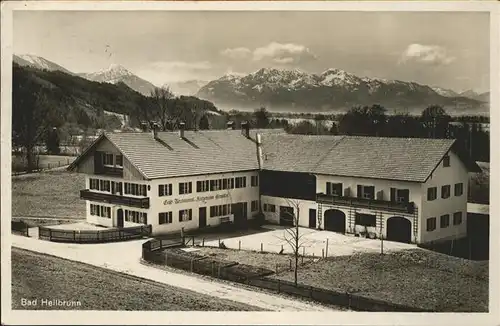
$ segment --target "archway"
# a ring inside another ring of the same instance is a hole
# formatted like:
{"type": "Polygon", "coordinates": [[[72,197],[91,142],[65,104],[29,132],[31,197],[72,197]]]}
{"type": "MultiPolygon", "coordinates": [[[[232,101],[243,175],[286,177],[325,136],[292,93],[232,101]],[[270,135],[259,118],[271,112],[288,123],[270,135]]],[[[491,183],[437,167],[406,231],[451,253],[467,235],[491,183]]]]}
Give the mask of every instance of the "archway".
{"type": "Polygon", "coordinates": [[[402,217],[396,216],[397,217],[392,217],[387,220],[387,240],[392,241],[407,243],[411,243],[411,222],[407,219],[402,217]]]}
{"type": "Polygon", "coordinates": [[[332,231],[340,233],[345,234],[346,224],[346,217],[344,213],[342,211],[334,209],[329,209],[325,211],[324,216],[324,229],[330,231],[332,231]]]}

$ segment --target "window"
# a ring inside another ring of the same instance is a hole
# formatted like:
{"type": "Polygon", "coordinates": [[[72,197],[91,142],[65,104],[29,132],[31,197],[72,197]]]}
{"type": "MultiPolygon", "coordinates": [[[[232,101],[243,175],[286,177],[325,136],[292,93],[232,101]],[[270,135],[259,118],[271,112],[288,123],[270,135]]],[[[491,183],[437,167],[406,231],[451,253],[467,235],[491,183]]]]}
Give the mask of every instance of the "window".
{"type": "Polygon", "coordinates": [[[124,186],[125,190],[125,194],[136,196],[147,196],[147,189],[146,185],[143,185],[131,183],[125,183],[124,186]]]}
{"type": "Polygon", "coordinates": [[[161,212],[163,213],[159,213],[159,224],[168,224],[172,223],[172,212],[161,212]]]}
{"type": "Polygon", "coordinates": [[[259,201],[257,200],[255,201],[251,201],[251,211],[254,212],[259,210],[259,201]]]}
{"type": "Polygon", "coordinates": [[[108,218],[111,218],[111,209],[110,207],[92,204],[90,206],[90,211],[91,215],[108,218]]]}
{"type": "Polygon", "coordinates": [[[455,212],[453,215],[453,225],[458,225],[462,223],[462,212],[455,212]]]}
{"type": "Polygon", "coordinates": [[[235,184],[236,188],[242,188],[246,187],[246,177],[244,176],[242,177],[236,177],[235,184]]]}
{"type": "Polygon", "coordinates": [[[121,155],[116,155],[116,166],[121,167],[123,167],[123,156],[121,155]]]}
{"type": "Polygon", "coordinates": [[[441,228],[445,228],[449,226],[449,214],[445,214],[440,217],[440,226],[441,228]]]}
{"type": "Polygon", "coordinates": [[[434,217],[430,217],[432,218],[427,218],[427,231],[432,231],[436,229],[436,218],[434,217]]]}
{"type": "Polygon", "coordinates": [[[147,224],[147,213],[136,211],[129,210],[125,210],[125,221],[134,223],[143,224],[147,224]]]}
{"type": "Polygon", "coordinates": [[[179,194],[187,194],[192,193],[192,183],[190,182],[185,182],[183,183],[179,183],[179,194]]]}
{"type": "Polygon", "coordinates": [[[222,183],[220,179],[216,179],[218,180],[210,180],[210,191],[217,191],[221,189],[221,185],[222,183]]]}
{"type": "Polygon", "coordinates": [[[106,154],[106,153],[102,155],[103,161],[103,165],[114,166],[114,159],[113,161],[114,155],[112,154],[106,154]]]}
{"type": "Polygon", "coordinates": [[[205,192],[209,191],[209,181],[207,180],[203,181],[197,181],[197,192],[205,192]]]}
{"type": "Polygon", "coordinates": [[[326,193],[327,195],[338,196],[342,196],[342,183],[335,183],[327,182],[326,185],[326,193]]]}
{"type": "Polygon", "coordinates": [[[99,180],[97,179],[90,179],[89,181],[90,185],[90,189],[93,190],[99,190],[99,180]]]}
{"type": "Polygon", "coordinates": [[[163,184],[158,186],[158,192],[160,197],[163,196],[168,196],[172,195],[172,184],[163,184]]]}
{"type": "Polygon", "coordinates": [[[450,197],[451,187],[450,185],[444,185],[445,186],[442,186],[441,192],[441,196],[444,200],[445,199],[450,197]]]}
{"type": "Polygon", "coordinates": [[[376,226],[376,215],[364,214],[356,213],[355,220],[355,224],[358,225],[374,227],[376,226]]]}
{"type": "Polygon", "coordinates": [[[449,167],[450,165],[450,156],[447,154],[446,154],[443,159],[443,167],[449,167]]]}
{"type": "Polygon", "coordinates": [[[230,180],[229,190],[230,189],[234,189],[235,187],[235,179],[233,178],[228,179],[230,180]]]}
{"type": "Polygon", "coordinates": [[[401,189],[391,188],[391,201],[396,202],[400,202],[405,203],[409,202],[409,190],[407,189],[401,189]]]}
{"type": "Polygon", "coordinates": [[[370,199],[374,199],[375,189],[375,187],[373,186],[368,186],[358,185],[357,188],[357,197],[360,198],[370,199]]]}
{"type": "Polygon", "coordinates": [[[99,189],[97,190],[103,191],[110,192],[110,181],[108,180],[99,180],[99,189]]]}
{"type": "Polygon", "coordinates": [[[251,176],[251,186],[254,187],[258,186],[258,176],[251,176]]]}
{"type": "Polygon", "coordinates": [[[428,188],[427,195],[427,199],[428,201],[432,201],[436,199],[437,197],[437,187],[430,187],[432,188],[428,188]]]}
{"type": "Polygon", "coordinates": [[[221,205],[211,206],[210,209],[210,217],[214,217],[225,216],[231,214],[231,205],[229,204],[224,204],[226,205],[221,205]]]}
{"type": "Polygon", "coordinates": [[[457,183],[456,185],[455,183],[454,190],[454,195],[457,196],[461,196],[463,193],[463,183],[457,183]]]}
{"type": "Polygon", "coordinates": [[[222,179],[222,189],[228,189],[228,179],[222,179]]]}
{"type": "Polygon", "coordinates": [[[265,212],[272,212],[272,213],[276,212],[276,206],[272,204],[263,204],[263,208],[265,212]]]}
{"type": "Polygon", "coordinates": [[[179,210],[179,222],[182,222],[192,220],[192,209],[187,209],[183,210],[179,210]]]}

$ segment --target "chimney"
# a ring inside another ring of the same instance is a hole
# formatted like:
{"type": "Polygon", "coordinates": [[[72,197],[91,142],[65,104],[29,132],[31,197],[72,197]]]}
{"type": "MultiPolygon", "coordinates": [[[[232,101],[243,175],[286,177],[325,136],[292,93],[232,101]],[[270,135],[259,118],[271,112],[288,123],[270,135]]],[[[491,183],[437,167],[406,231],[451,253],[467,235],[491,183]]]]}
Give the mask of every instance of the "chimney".
{"type": "Polygon", "coordinates": [[[235,122],[233,121],[228,121],[227,124],[227,129],[233,129],[234,131],[235,127],[235,122]]]}
{"type": "Polygon", "coordinates": [[[185,138],[184,135],[185,128],[185,124],[184,122],[180,122],[179,125],[179,134],[180,138],[185,138]]]}
{"type": "Polygon", "coordinates": [[[157,139],[158,137],[158,127],[157,123],[152,123],[151,128],[153,139],[157,139]]]}
{"type": "Polygon", "coordinates": [[[261,134],[257,132],[256,137],[257,155],[259,167],[259,169],[262,169],[263,167],[263,158],[262,147],[261,134]]]}
{"type": "Polygon", "coordinates": [[[241,123],[242,133],[245,137],[250,138],[250,129],[248,121],[244,121],[241,123]]]}

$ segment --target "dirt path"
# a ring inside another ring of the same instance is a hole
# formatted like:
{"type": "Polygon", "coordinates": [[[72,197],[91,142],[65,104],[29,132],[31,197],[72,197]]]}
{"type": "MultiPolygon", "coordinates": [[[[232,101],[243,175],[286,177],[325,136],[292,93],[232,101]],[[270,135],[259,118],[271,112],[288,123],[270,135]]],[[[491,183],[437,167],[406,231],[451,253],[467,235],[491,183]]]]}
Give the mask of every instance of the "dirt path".
{"type": "Polygon", "coordinates": [[[178,287],[196,292],[243,303],[273,311],[336,311],[335,309],[323,306],[319,304],[306,302],[268,293],[256,291],[251,291],[241,287],[196,276],[170,272],[146,266],[140,263],[141,245],[144,240],[102,244],[89,244],[83,245],[54,243],[21,236],[11,235],[12,246],[37,252],[44,253],[105,268],[135,276],[146,278],[161,283],[178,287]]]}

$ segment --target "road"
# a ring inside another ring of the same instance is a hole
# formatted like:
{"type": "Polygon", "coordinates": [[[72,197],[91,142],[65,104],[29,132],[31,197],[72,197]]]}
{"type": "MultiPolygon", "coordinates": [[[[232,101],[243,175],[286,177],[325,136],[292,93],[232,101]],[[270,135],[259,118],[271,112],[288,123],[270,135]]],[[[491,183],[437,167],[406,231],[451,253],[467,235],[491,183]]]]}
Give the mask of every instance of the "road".
{"type": "Polygon", "coordinates": [[[233,285],[229,283],[206,278],[196,275],[166,271],[144,265],[140,263],[142,240],[101,244],[68,244],[56,243],[15,235],[11,235],[12,246],[19,248],[52,255],[63,258],[105,268],[165,284],[174,286],[204,294],[243,303],[273,311],[338,311],[333,308],[292,298],[260,291],[252,291],[240,286],[233,285]]]}

